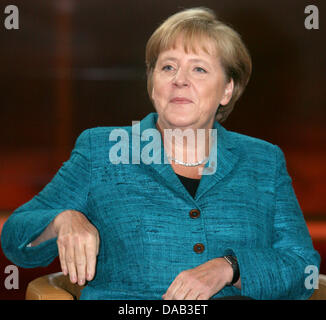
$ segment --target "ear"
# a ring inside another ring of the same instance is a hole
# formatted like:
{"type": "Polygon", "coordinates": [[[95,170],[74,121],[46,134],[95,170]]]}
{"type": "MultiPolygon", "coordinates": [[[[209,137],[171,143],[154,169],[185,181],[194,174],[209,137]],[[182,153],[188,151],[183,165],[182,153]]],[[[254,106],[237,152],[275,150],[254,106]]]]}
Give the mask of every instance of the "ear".
{"type": "Polygon", "coordinates": [[[224,94],[221,101],[220,102],[221,105],[225,105],[228,104],[232,97],[233,92],[234,88],[234,82],[232,78],[231,79],[226,85],[224,90],[224,94]]]}

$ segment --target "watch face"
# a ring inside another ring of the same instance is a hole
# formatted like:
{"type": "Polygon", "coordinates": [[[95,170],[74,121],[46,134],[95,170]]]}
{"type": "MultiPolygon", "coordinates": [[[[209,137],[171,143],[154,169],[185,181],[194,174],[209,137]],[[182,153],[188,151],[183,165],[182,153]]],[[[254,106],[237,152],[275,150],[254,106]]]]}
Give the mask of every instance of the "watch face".
{"type": "Polygon", "coordinates": [[[226,256],[224,257],[228,262],[229,263],[232,265],[233,265],[234,261],[233,257],[231,256],[226,256]]]}

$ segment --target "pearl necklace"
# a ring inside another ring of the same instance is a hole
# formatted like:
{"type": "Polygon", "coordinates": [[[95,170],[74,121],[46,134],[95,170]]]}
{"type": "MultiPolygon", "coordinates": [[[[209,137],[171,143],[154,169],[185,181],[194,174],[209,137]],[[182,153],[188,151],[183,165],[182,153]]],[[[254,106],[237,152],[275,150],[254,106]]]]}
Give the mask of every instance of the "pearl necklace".
{"type": "Polygon", "coordinates": [[[198,162],[192,163],[186,163],[176,159],[177,158],[170,157],[172,156],[167,156],[169,160],[171,160],[175,162],[180,165],[182,165],[188,167],[193,167],[198,166],[204,163],[208,160],[208,157],[207,157],[202,160],[198,162]]]}

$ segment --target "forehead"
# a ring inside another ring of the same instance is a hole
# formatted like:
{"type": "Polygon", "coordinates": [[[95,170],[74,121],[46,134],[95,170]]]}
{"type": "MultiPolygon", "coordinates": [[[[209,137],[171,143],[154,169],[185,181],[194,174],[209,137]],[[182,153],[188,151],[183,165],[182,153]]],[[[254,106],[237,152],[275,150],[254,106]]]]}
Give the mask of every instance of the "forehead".
{"type": "Polygon", "coordinates": [[[215,44],[212,40],[207,37],[194,36],[190,39],[181,35],[172,39],[161,48],[159,55],[160,59],[165,58],[171,55],[179,55],[184,54],[188,55],[194,59],[202,57],[208,59],[217,60],[218,55],[217,54],[217,49],[215,44]]]}

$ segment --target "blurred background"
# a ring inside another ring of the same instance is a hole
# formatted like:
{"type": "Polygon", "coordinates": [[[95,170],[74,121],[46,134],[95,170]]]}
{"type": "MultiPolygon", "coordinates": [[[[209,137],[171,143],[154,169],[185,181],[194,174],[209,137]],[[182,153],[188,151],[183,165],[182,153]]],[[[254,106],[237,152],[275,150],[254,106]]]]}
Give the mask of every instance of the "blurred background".
{"type": "MultiPolygon", "coordinates": [[[[214,10],[221,19],[229,23],[241,34],[251,53],[253,61],[253,74],[247,89],[224,126],[228,129],[269,141],[280,146],[285,153],[289,172],[315,247],[322,257],[321,273],[326,273],[326,104],[326,31],[326,1],[285,0],[264,1],[256,0],[206,0],[198,1],[176,0],[87,0],[50,0],[0,1],[0,229],[7,218],[16,208],[29,200],[46,185],[70,154],[77,136],[85,129],[98,126],[131,125],[131,121],[140,120],[154,110],[147,96],[144,55],[146,42],[156,27],[170,15],[181,9],[197,6],[206,6],[214,10]],[[19,8],[19,30],[8,30],[4,27],[5,7],[11,4],[19,8]],[[319,10],[319,30],[305,30],[305,6],[315,4],[319,10]]],[[[60,271],[58,259],[47,267],[32,269],[19,269],[19,289],[5,290],[5,266],[12,264],[3,254],[0,248],[0,299],[23,299],[28,282],[44,274],[60,271]]]]}

